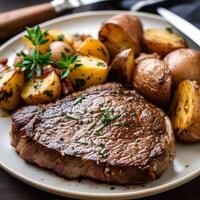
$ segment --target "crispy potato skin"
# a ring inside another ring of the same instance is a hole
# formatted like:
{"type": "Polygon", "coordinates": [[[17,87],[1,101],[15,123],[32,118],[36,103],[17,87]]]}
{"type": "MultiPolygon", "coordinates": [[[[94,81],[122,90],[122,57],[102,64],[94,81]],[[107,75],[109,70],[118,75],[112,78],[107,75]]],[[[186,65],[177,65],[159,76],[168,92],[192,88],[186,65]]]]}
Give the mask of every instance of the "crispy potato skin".
{"type": "Polygon", "coordinates": [[[61,93],[61,83],[59,78],[57,74],[53,71],[52,72],[48,74],[45,78],[33,78],[28,81],[24,86],[21,95],[22,99],[28,104],[36,104],[47,103],[52,102],[56,100],[60,97],[61,93]]]}
{"type": "Polygon", "coordinates": [[[170,70],[172,77],[173,81],[173,85],[174,89],[181,81],[188,79],[189,80],[194,80],[200,83],[200,54],[199,52],[192,49],[178,49],[180,50],[176,50],[170,53],[164,58],[164,62],[166,63],[170,70]]]}
{"type": "Polygon", "coordinates": [[[78,59],[81,66],[78,67],[73,69],[72,70],[68,76],[69,80],[71,80],[73,84],[73,85],[76,90],[83,89],[87,88],[91,86],[100,84],[105,82],[107,78],[108,72],[108,68],[107,63],[100,59],[90,56],[79,56],[78,59]]]}
{"type": "Polygon", "coordinates": [[[133,71],[135,66],[134,63],[134,53],[132,49],[125,49],[116,55],[112,62],[109,72],[108,79],[109,81],[113,81],[120,82],[124,84],[130,84],[132,83],[133,71]]]}
{"type": "Polygon", "coordinates": [[[144,95],[145,97],[153,102],[158,105],[165,105],[168,103],[170,96],[172,80],[170,72],[167,66],[163,61],[154,58],[150,58],[142,61],[135,67],[133,78],[133,87],[138,91],[144,95]]]}
{"type": "Polygon", "coordinates": [[[161,57],[158,53],[154,53],[148,54],[150,53],[143,53],[145,52],[139,54],[139,55],[135,60],[135,64],[137,65],[138,64],[143,60],[151,58],[160,59],[161,59],[161,57]]]}
{"type": "Polygon", "coordinates": [[[109,63],[110,57],[107,49],[103,43],[98,40],[95,39],[91,37],[89,37],[85,39],[79,47],[77,51],[79,53],[82,55],[89,56],[93,56],[103,60],[108,63],[109,63]]]}
{"type": "Polygon", "coordinates": [[[185,41],[181,36],[176,33],[173,32],[166,29],[151,28],[153,29],[148,29],[144,31],[144,45],[146,48],[148,52],[155,52],[163,56],[174,50],[187,47],[187,45],[185,41]]]}
{"type": "Polygon", "coordinates": [[[130,48],[134,51],[135,55],[139,54],[141,50],[141,45],[143,37],[143,30],[142,25],[140,21],[137,17],[123,14],[119,14],[114,16],[106,21],[101,28],[99,32],[99,40],[104,43],[104,44],[107,48],[111,56],[112,57],[113,57],[122,50],[130,48]]]}
{"type": "Polygon", "coordinates": [[[3,109],[8,110],[12,110],[16,109],[19,104],[21,99],[20,96],[21,91],[24,84],[24,75],[22,71],[16,68],[11,69],[5,70],[0,73],[0,107],[3,109]]]}
{"type": "Polygon", "coordinates": [[[171,119],[176,137],[182,141],[187,143],[196,142],[200,141],[200,85],[195,81],[185,80],[181,82],[180,83],[177,88],[174,95],[169,108],[169,115],[171,119]]]}

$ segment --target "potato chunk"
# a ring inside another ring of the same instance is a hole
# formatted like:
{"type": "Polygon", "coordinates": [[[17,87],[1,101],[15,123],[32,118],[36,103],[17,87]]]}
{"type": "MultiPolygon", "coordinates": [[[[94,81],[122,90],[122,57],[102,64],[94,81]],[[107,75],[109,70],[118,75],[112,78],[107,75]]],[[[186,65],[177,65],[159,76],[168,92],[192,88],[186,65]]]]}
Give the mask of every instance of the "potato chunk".
{"type": "Polygon", "coordinates": [[[21,95],[22,99],[28,104],[34,104],[47,103],[52,102],[59,98],[61,94],[61,83],[59,78],[57,74],[53,71],[52,72],[48,74],[45,78],[33,78],[28,81],[23,88],[21,95]]]}
{"type": "Polygon", "coordinates": [[[200,85],[195,81],[185,80],[181,82],[180,83],[176,90],[169,108],[169,113],[172,123],[176,137],[182,141],[187,142],[195,142],[200,141],[200,85]]]}
{"type": "Polygon", "coordinates": [[[104,83],[107,77],[108,71],[108,67],[106,63],[102,60],[94,57],[84,56],[79,56],[78,58],[80,65],[79,67],[76,67],[73,69],[72,70],[68,76],[68,77],[72,82],[76,90],[77,89],[84,89],[91,86],[99,84],[104,83]]]}
{"type": "Polygon", "coordinates": [[[187,46],[185,41],[181,36],[176,33],[172,32],[172,30],[167,28],[165,29],[152,28],[144,31],[144,45],[146,48],[148,52],[155,52],[163,56],[174,50],[181,48],[185,48],[187,46]]]}
{"type": "Polygon", "coordinates": [[[99,39],[107,48],[111,56],[112,57],[113,57],[122,50],[130,48],[134,51],[135,55],[139,54],[141,50],[141,44],[143,36],[143,30],[142,25],[140,21],[136,16],[132,16],[123,14],[119,14],[114,16],[106,21],[102,26],[99,32],[99,39]]]}
{"type": "Polygon", "coordinates": [[[24,75],[22,71],[16,68],[7,68],[0,73],[0,107],[3,109],[8,110],[12,110],[16,109],[20,102],[20,95],[22,88],[24,84],[24,75]]]}
{"type": "Polygon", "coordinates": [[[120,82],[126,84],[131,84],[132,82],[133,73],[134,67],[134,54],[132,49],[128,49],[124,50],[115,56],[115,58],[113,59],[109,73],[108,81],[115,81],[120,82]]]}
{"type": "Polygon", "coordinates": [[[105,47],[103,43],[102,43],[98,40],[95,39],[91,37],[87,37],[89,38],[86,38],[84,42],[80,45],[77,51],[82,55],[89,56],[93,56],[103,60],[108,63],[110,58],[109,55],[107,48],[105,47]]]}

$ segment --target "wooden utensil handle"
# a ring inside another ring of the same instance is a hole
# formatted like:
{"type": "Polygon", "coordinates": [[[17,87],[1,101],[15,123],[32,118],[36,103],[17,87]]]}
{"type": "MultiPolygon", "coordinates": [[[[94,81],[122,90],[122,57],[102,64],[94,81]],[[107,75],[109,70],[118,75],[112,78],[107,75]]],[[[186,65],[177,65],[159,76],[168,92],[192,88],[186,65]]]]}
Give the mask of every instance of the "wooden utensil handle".
{"type": "Polygon", "coordinates": [[[50,3],[43,3],[45,4],[41,4],[34,6],[32,6],[15,10],[6,12],[0,14],[0,39],[4,39],[14,35],[19,32],[25,29],[26,26],[32,26],[36,24],[40,23],[44,21],[55,17],[56,13],[54,9],[50,3]]]}

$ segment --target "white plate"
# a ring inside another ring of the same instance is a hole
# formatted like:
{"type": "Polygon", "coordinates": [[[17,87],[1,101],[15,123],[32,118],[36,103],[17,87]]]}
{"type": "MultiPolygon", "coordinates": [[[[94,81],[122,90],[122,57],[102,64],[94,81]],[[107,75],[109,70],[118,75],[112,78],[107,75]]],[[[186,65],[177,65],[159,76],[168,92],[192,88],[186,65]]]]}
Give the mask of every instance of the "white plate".
{"type": "MultiPolygon", "coordinates": [[[[50,172],[33,165],[28,164],[19,157],[11,146],[10,141],[9,132],[11,128],[11,121],[10,117],[1,117],[0,120],[0,166],[9,173],[26,183],[40,189],[63,196],[86,199],[124,199],[137,198],[151,195],[165,191],[176,187],[200,175],[200,144],[190,145],[177,144],[177,156],[174,162],[161,178],[148,184],[140,186],[114,186],[114,190],[111,185],[99,183],[89,180],[84,180],[80,182],[76,180],[68,180],[61,178],[50,172]]],[[[102,11],[100,12],[91,12],[75,14],[62,17],[43,24],[46,28],[62,29],[61,30],[72,33],[83,33],[88,32],[96,37],[100,26],[106,19],[120,12],[125,12],[123,11],[102,11]]],[[[0,48],[1,56],[9,56],[11,64],[16,51],[22,49],[22,44],[20,38],[22,34],[20,34],[7,42],[0,48]]],[[[143,23],[144,28],[153,27],[165,27],[170,25],[164,21],[164,20],[157,16],[149,14],[134,12],[126,12],[126,13],[139,16],[143,23]]]]}

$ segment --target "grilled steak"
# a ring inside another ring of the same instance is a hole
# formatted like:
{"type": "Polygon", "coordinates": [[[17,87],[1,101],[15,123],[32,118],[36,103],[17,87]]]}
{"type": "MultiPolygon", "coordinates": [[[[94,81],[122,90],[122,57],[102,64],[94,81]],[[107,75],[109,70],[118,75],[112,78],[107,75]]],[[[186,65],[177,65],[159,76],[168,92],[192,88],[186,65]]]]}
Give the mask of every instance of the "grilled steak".
{"type": "Polygon", "coordinates": [[[174,159],[175,155],[175,143],[170,121],[163,111],[148,102],[135,91],[131,91],[122,87],[121,84],[111,83],[92,87],[83,91],[75,93],[55,103],[46,105],[28,106],[17,111],[12,117],[12,144],[21,157],[27,161],[48,169],[52,170],[61,176],[68,178],[89,177],[101,181],[118,184],[139,184],[154,180],[163,173],[174,159]]]}

